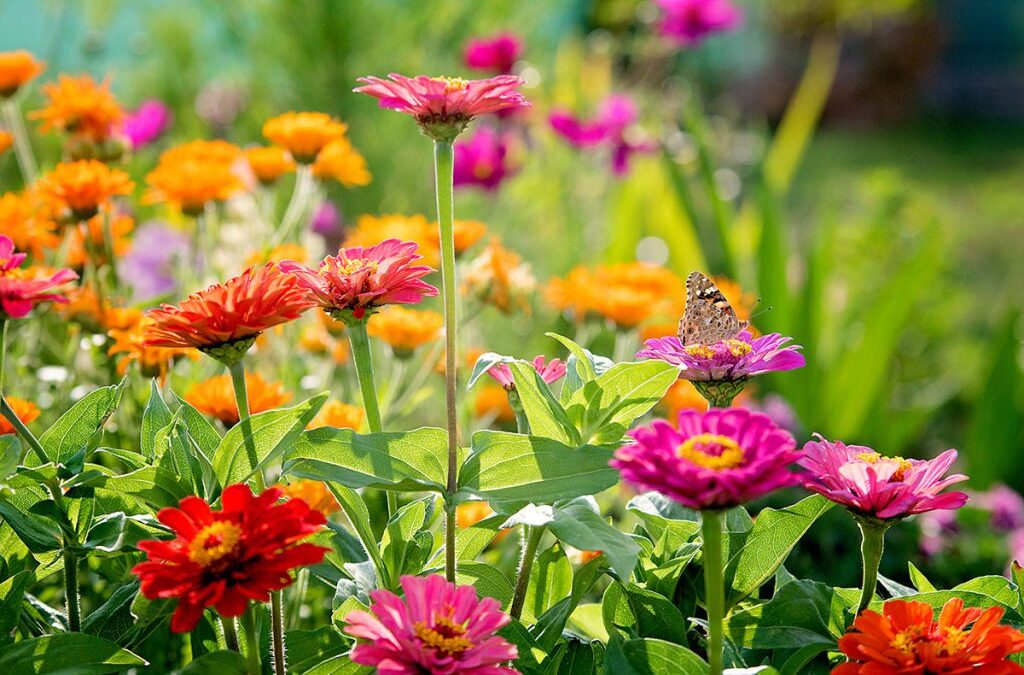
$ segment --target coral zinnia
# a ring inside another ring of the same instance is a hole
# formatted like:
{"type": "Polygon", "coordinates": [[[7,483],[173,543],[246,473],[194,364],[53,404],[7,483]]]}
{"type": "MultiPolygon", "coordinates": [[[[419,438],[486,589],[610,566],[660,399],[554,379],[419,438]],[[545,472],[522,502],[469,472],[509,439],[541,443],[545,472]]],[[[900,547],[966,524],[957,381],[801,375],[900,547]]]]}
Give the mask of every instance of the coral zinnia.
{"type": "MultiPolygon", "coordinates": [[[[239,422],[239,417],[231,376],[226,374],[212,377],[191,387],[184,395],[184,399],[199,411],[220,421],[226,426],[230,427],[239,422]]],[[[285,391],[280,383],[267,382],[258,373],[246,371],[245,382],[250,414],[256,414],[277,408],[291,399],[291,394],[285,391]]]]}
{"type": "Polygon", "coordinates": [[[43,85],[42,90],[48,101],[48,106],[29,115],[34,119],[42,120],[41,130],[58,130],[81,135],[98,142],[108,138],[124,117],[123,110],[109,90],[109,78],[98,84],[87,75],[76,77],[60,75],[57,82],[43,85]]]}
{"type": "Polygon", "coordinates": [[[263,135],[272,142],[289,151],[295,161],[304,164],[312,163],[317,157],[321,150],[331,142],[344,137],[348,126],[325,113],[317,112],[289,112],[265,121],[263,128],[263,135]]]}
{"type": "Polygon", "coordinates": [[[865,610],[856,619],[851,630],[839,639],[839,649],[851,660],[834,668],[833,675],[924,675],[970,675],[976,673],[988,675],[1010,675],[1024,673],[1024,667],[1010,661],[1007,656],[1024,650],[1024,634],[1009,626],[998,624],[1005,612],[1002,607],[964,608],[962,598],[951,598],[943,607],[936,622],[932,607],[923,601],[891,600],[885,603],[881,614],[872,610],[865,610]]]}
{"type": "Polygon", "coordinates": [[[422,277],[433,271],[429,266],[414,264],[421,258],[417,253],[417,244],[390,239],[372,246],[344,248],[340,249],[338,255],[326,257],[316,271],[292,261],[281,262],[281,269],[293,275],[297,282],[307,289],[317,304],[337,318],[351,318],[362,320],[380,306],[390,304],[410,304],[419,302],[423,297],[437,295],[437,289],[423,281],[422,277]]]}
{"type": "Polygon", "coordinates": [[[480,115],[528,106],[529,102],[517,90],[525,81],[509,74],[481,80],[465,80],[460,78],[419,76],[412,78],[392,73],[387,80],[376,77],[364,77],[357,80],[364,85],[353,90],[378,98],[380,106],[414,116],[425,134],[436,140],[451,142],[463,131],[471,120],[480,115]]]}
{"type": "Polygon", "coordinates": [[[41,74],[45,68],[45,63],[36,60],[32,54],[24,49],[7,52],[0,52],[0,97],[7,98],[15,94],[21,87],[41,74]]]}
{"type": "Polygon", "coordinates": [[[264,330],[295,319],[315,304],[306,290],[293,275],[282,272],[276,263],[268,263],[261,267],[253,267],[223,284],[216,284],[191,295],[177,306],[164,305],[148,314],[154,321],[147,332],[146,344],[151,346],[196,348],[228,363],[236,362],[264,330]]]}
{"type": "MultiPolygon", "coordinates": [[[[567,370],[565,364],[556,358],[548,362],[543,355],[537,355],[532,362],[533,368],[545,383],[552,384],[566,374],[567,370]]],[[[507,390],[514,389],[515,385],[510,367],[505,363],[499,363],[489,369],[487,373],[507,390]]]]}
{"type": "MultiPolygon", "coordinates": [[[[30,424],[40,416],[40,409],[32,402],[12,397],[7,397],[6,402],[19,420],[26,425],[30,424]]],[[[7,435],[16,433],[16,431],[11,423],[5,418],[0,415],[0,435],[7,435]]]]}
{"type": "Polygon", "coordinates": [[[804,487],[848,508],[856,513],[884,520],[889,520],[940,509],[958,509],[966,503],[968,496],[962,492],[941,492],[947,487],[968,479],[960,473],[943,477],[957,458],[957,451],[950,449],[932,460],[904,459],[900,457],[885,457],[867,447],[827,441],[819,436],[819,440],[809,442],[803,447],[804,455],[798,463],[809,472],[804,477],[804,487]]]}
{"type": "Polygon", "coordinates": [[[112,169],[102,162],[95,160],[78,160],[80,161],[58,163],[52,171],[40,180],[38,188],[43,196],[50,199],[61,208],[67,209],[76,220],[81,221],[91,218],[116,195],[128,195],[133,190],[134,184],[127,173],[118,169],[112,169]]]}
{"type": "Polygon", "coordinates": [[[312,170],[315,177],[323,179],[328,178],[335,180],[346,188],[368,185],[371,181],[372,177],[366,166],[366,160],[352,145],[346,137],[341,137],[327,144],[317,155],[312,170]]]}
{"type": "Polygon", "coordinates": [[[426,577],[403,576],[400,580],[405,596],[404,601],[390,591],[378,590],[371,592],[372,603],[368,611],[355,610],[345,616],[345,632],[360,640],[351,653],[352,661],[377,668],[392,675],[419,675],[424,673],[452,675],[515,675],[517,670],[500,664],[516,659],[518,655],[516,647],[494,633],[511,620],[501,611],[498,601],[489,597],[478,599],[473,586],[456,586],[437,574],[426,577]]]}
{"type": "Polygon", "coordinates": [[[678,430],[662,420],[630,432],[635,442],[618,450],[611,464],[620,470],[623,479],[645,490],[655,490],[684,505],[697,510],[729,508],[751,501],[777,489],[798,484],[801,478],[788,467],[800,457],[792,435],[777,426],[767,415],[742,409],[713,409],[703,413],[690,410],[678,413],[678,430]]]}
{"type": "Polygon", "coordinates": [[[391,306],[371,317],[367,327],[368,334],[378,338],[390,345],[397,358],[407,358],[419,347],[439,338],[443,324],[443,317],[440,313],[428,310],[418,310],[395,306],[391,306]]]}
{"type": "Polygon", "coordinates": [[[13,242],[9,237],[0,235],[0,307],[2,314],[15,319],[22,318],[28,314],[34,306],[42,302],[67,302],[66,297],[60,292],[60,287],[77,279],[78,275],[70,269],[63,269],[52,272],[19,268],[27,256],[23,253],[16,253],[13,242]]]}
{"type": "Polygon", "coordinates": [[[272,488],[255,497],[246,484],[235,484],[224,488],[221,511],[212,511],[209,504],[194,495],[182,499],[178,508],[164,508],[158,514],[159,520],[178,535],[171,541],[139,541],[138,548],[148,554],[148,560],[137,564],[131,571],[140,578],[142,594],[148,598],[178,598],[178,603],[171,620],[171,629],[176,632],[189,632],[197,626],[204,608],[212,606],[224,617],[237,617],[243,613],[251,600],[268,602],[270,592],[282,589],[291,584],[290,569],[319,563],[329,549],[300,541],[319,530],[325,522],[324,516],[299,499],[291,499],[281,504],[276,503],[282,495],[282,490],[272,488]]]}
{"type": "Polygon", "coordinates": [[[294,171],[295,163],[282,148],[272,146],[268,147],[257,146],[246,149],[245,156],[253,175],[264,185],[272,185],[284,174],[294,171]]]}

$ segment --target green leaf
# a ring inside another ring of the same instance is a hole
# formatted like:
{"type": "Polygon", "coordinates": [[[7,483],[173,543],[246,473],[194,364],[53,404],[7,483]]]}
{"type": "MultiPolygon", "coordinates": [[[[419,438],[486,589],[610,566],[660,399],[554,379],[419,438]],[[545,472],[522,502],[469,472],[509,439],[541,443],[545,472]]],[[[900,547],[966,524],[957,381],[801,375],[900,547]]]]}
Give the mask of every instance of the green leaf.
{"type": "Polygon", "coordinates": [[[646,590],[632,583],[624,584],[614,581],[607,589],[602,600],[602,611],[605,627],[611,635],[619,634],[627,638],[654,638],[680,644],[686,644],[687,623],[679,610],[671,601],[660,595],[646,590]]]}
{"type": "Polygon", "coordinates": [[[352,488],[371,487],[390,490],[416,492],[426,490],[442,492],[446,487],[447,459],[447,435],[443,429],[425,427],[406,432],[391,432],[361,435],[349,429],[325,428],[305,431],[285,457],[284,471],[287,475],[337,483],[352,488]]]}
{"type": "Polygon", "coordinates": [[[248,675],[249,671],[247,662],[242,655],[237,652],[228,650],[220,650],[204,654],[191,662],[180,671],[182,675],[248,675]]]}
{"type": "Polygon", "coordinates": [[[185,400],[174,395],[179,405],[179,413],[187,428],[190,436],[196,443],[206,457],[212,458],[221,442],[222,438],[214,425],[201,413],[185,400]]]}
{"type": "Polygon", "coordinates": [[[571,398],[567,408],[570,418],[582,420],[582,437],[590,443],[618,443],[635,420],[647,413],[663,396],[678,377],[679,372],[677,368],[661,360],[646,361],[617,364],[596,379],[583,385],[571,398]]]}
{"type": "Polygon", "coordinates": [[[500,363],[508,363],[514,360],[512,357],[505,356],[492,352],[487,352],[480,355],[477,359],[472,370],[466,386],[467,390],[471,389],[480,377],[487,373],[492,367],[500,363]]]}
{"type": "Polygon", "coordinates": [[[730,614],[726,623],[726,634],[735,644],[752,649],[801,649],[809,645],[834,646],[845,625],[844,613],[849,606],[848,598],[825,584],[808,580],[799,580],[782,586],[770,601],[752,606],[730,614]]]}
{"type": "Polygon", "coordinates": [[[909,573],[910,579],[917,591],[922,592],[929,592],[937,590],[936,588],[919,569],[915,566],[913,562],[908,561],[909,573]]]}
{"type": "Polygon", "coordinates": [[[456,560],[461,561],[475,559],[494,539],[501,530],[506,519],[504,515],[496,514],[478,522],[467,528],[459,528],[456,534],[456,560]]]}
{"type": "Polygon", "coordinates": [[[593,498],[583,498],[555,509],[554,519],[547,527],[560,540],[578,549],[588,551],[602,551],[615,571],[621,579],[629,579],[636,564],[640,550],[639,546],[632,538],[611,525],[597,512],[597,505],[593,498]]]}
{"type": "Polygon", "coordinates": [[[133,580],[116,589],[112,595],[102,605],[91,612],[82,622],[82,632],[97,636],[123,645],[136,627],[137,623],[131,612],[132,605],[139,592],[139,580],[133,580]]]}
{"type": "Polygon", "coordinates": [[[303,673],[315,667],[326,659],[340,655],[348,650],[348,641],[341,636],[333,627],[324,626],[314,630],[294,630],[286,632],[286,641],[288,652],[288,664],[289,670],[303,673]]]}
{"type": "Polygon", "coordinates": [[[380,545],[383,560],[388,573],[387,579],[391,580],[393,585],[397,585],[397,579],[406,574],[418,574],[429,556],[433,547],[433,536],[425,530],[432,519],[433,509],[428,510],[428,502],[421,499],[405,505],[392,517],[385,530],[380,545]]]}
{"type": "Polygon", "coordinates": [[[570,356],[566,363],[567,371],[560,397],[560,402],[563,406],[567,404],[573,394],[584,384],[593,380],[598,376],[593,354],[569,338],[553,332],[547,332],[545,335],[558,341],[569,350],[570,356]]]}
{"type": "Polygon", "coordinates": [[[219,482],[223,486],[248,481],[255,472],[267,464],[279,454],[288,450],[313,418],[327,399],[327,393],[322,393],[292,408],[272,410],[254,415],[250,418],[253,438],[256,450],[256,462],[252,461],[245,446],[244,425],[238,424],[231,428],[222,440],[215,453],[212,462],[219,482]]]}
{"type": "Polygon", "coordinates": [[[357,664],[353,662],[345,655],[333,657],[319,664],[307,671],[304,675],[371,675],[375,672],[374,668],[357,664]]]}
{"type": "Polygon", "coordinates": [[[371,526],[369,511],[363,498],[355,490],[335,482],[327,482],[328,489],[332,492],[354,529],[359,540],[375,568],[380,579],[386,580],[387,569],[382,558],[378,543],[371,526]]]}
{"type": "Polygon", "coordinates": [[[140,445],[143,455],[152,460],[155,456],[155,438],[158,431],[170,424],[172,417],[171,411],[162,397],[157,381],[151,380],[150,396],[143,413],[141,422],[140,445]]]}
{"type": "Polygon", "coordinates": [[[507,577],[494,567],[484,563],[472,561],[458,563],[456,578],[456,584],[461,585],[472,585],[476,590],[478,595],[496,598],[501,604],[502,608],[507,608],[511,601],[514,590],[507,577]]]}
{"type": "Polygon", "coordinates": [[[40,436],[39,441],[46,453],[47,457],[57,464],[66,462],[77,453],[82,452],[87,448],[91,440],[101,428],[118,406],[126,380],[122,380],[119,384],[100,388],[91,392],[77,402],[40,436]]]}
{"type": "Polygon", "coordinates": [[[586,642],[576,638],[570,638],[556,647],[545,661],[543,673],[547,675],[592,675],[603,670],[604,647],[599,641],[586,642]]]}
{"type": "Polygon", "coordinates": [[[98,637],[81,633],[62,633],[24,640],[3,650],[0,654],[0,672],[22,675],[97,675],[120,672],[132,667],[148,665],[145,660],[109,641],[98,637]]]}
{"type": "Polygon", "coordinates": [[[553,440],[534,436],[483,430],[473,434],[473,450],[459,471],[459,490],[490,500],[507,501],[518,500],[540,504],[550,504],[557,501],[597,493],[618,483],[618,473],[608,465],[613,449],[586,445],[578,447],[570,447],[553,440]]]}
{"type": "Polygon", "coordinates": [[[22,447],[19,437],[15,434],[5,434],[0,437],[0,486],[14,473],[18,466],[20,461],[22,447]]]}
{"type": "Polygon", "coordinates": [[[572,589],[573,569],[562,547],[555,545],[545,550],[537,557],[532,566],[524,604],[524,620],[531,624],[557,602],[568,597],[572,589]]]}
{"type": "Polygon", "coordinates": [[[161,466],[149,466],[125,474],[108,476],[103,486],[105,490],[134,497],[155,510],[166,507],[177,506],[181,499],[192,494],[190,486],[181,481],[181,477],[169,468],[161,466]]]}
{"type": "Polygon", "coordinates": [[[7,642],[18,624],[21,615],[22,605],[27,587],[35,580],[34,573],[30,570],[23,570],[0,582],[0,643],[7,642]]]}
{"type": "Polygon", "coordinates": [[[14,531],[30,551],[35,554],[43,553],[61,548],[62,542],[62,532],[49,519],[26,513],[13,504],[5,500],[0,500],[0,516],[14,531]]]}
{"type": "Polygon", "coordinates": [[[637,639],[633,640],[614,640],[609,643],[605,659],[605,675],[707,675],[709,669],[707,664],[692,651],[680,645],[656,639],[637,639]]]}
{"type": "Polygon", "coordinates": [[[568,445],[578,445],[580,441],[579,433],[570,420],[562,406],[532,365],[522,361],[512,361],[509,365],[515,383],[516,391],[530,426],[531,434],[552,439],[568,445]]]}
{"type": "MultiPolygon", "coordinates": [[[[559,601],[537,619],[536,623],[531,630],[539,646],[546,651],[550,651],[561,638],[566,624],[574,613],[583,597],[588,594],[595,584],[604,574],[607,569],[605,562],[601,557],[590,561],[577,569],[572,577],[572,587],[569,597],[559,601]]],[[[603,624],[599,615],[597,622],[604,633],[603,624]]],[[[607,641],[607,634],[603,637],[607,641]]]]}

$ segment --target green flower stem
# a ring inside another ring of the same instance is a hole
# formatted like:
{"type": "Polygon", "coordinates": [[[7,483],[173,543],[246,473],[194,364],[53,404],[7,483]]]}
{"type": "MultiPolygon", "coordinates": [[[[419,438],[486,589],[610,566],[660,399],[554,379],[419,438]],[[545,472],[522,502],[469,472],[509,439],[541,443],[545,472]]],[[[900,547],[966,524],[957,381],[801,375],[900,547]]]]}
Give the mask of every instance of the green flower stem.
{"type": "Polygon", "coordinates": [[[8,128],[14,139],[14,149],[24,183],[27,186],[35,182],[38,176],[38,171],[34,156],[20,112],[13,98],[8,98],[3,103],[3,111],[6,118],[8,128]]]}
{"type": "Polygon", "coordinates": [[[284,632],[283,591],[278,590],[271,593],[272,637],[273,661],[275,675],[287,675],[287,665],[284,632]]]}
{"type": "Polygon", "coordinates": [[[307,164],[299,164],[296,169],[296,175],[291,196],[277,231],[271,241],[270,250],[292,239],[295,229],[306,206],[307,194],[311,194],[315,185],[311,166],[307,164]]]}
{"type": "Polygon", "coordinates": [[[22,422],[11,407],[4,396],[0,393],[0,412],[11,424],[17,432],[28,445],[31,451],[34,453],[41,464],[45,464],[51,462],[38,440],[22,422]]]}
{"type": "Polygon", "coordinates": [[[249,673],[259,675],[262,671],[262,667],[259,644],[259,637],[256,626],[255,613],[255,605],[250,604],[240,619],[242,633],[245,645],[245,656],[247,661],[249,673]]]}
{"type": "Polygon", "coordinates": [[[261,469],[257,469],[259,461],[254,439],[252,437],[252,431],[245,378],[245,370],[240,358],[228,367],[231,376],[239,417],[239,423],[242,427],[245,449],[254,472],[254,478],[258,492],[262,493],[266,488],[264,477],[261,469]]]}
{"type": "Polygon", "coordinates": [[[723,671],[723,624],[725,604],[724,593],[724,574],[722,554],[722,513],[718,511],[701,511],[702,521],[701,528],[702,536],[703,570],[705,581],[705,605],[708,617],[707,657],[710,675],[720,675],[723,671]]]}
{"type": "Polygon", "coordinates": [[[0,396],[3,395],[5,379],[4,377],[5,373],[6,351],[8,328],[9,323],[6,316],[0,316],[0,396]]]}
{"type": "Polygon", "coordinates": [[[530,434],[530,426],[519,396],[515,389],[508,389],[507,394],[509,403],[515,414],[518,434],[530,434]]]}
{"type": "Polygon", "coordinates": [[[221,617],[221,622],[223,630],[226,647],[230,650],[240,653],[238,638],[236,630],[235,621],[234,617],[221,617]]]}
{"type": "Polygon", "coordinates": [[[63,554],[64,568],[65,596],[66,611],[69,631],[74,632],[79,632],[81,628],[80,619],[80,601],[78,575],[78,559],[70,548],[64,548],[63,554]]]}
{"type": "MultiPolygon", "coordinates": [[[[447,491],[446,499],[450,501],[457,490],[458,450],[457,419],[457,342],[455,256],[454,247],[453,146],[452,141],[434,140],[435,180],[441,252],[441,266],[445,324],[446,364],[445,374],[448,446],[447,491]]],[[[455,547],[455,510],[452,506],[446,510],[445,532],[446,544],[446,579],[454,583],[456,570],[455,547]]]]}
{"type": "MultiPolygon", "coordinates": [[[[358,379],[368,426],[371,433],[379,433],[383,431],[381,415],[375,382],[372,354],[367,333],[367,319],[353,320],[347,322],[347,331],[358,379]]],[[[397,497],[392,491],[386,491],[388,514],[389,519],[398,510],[397,497]]]]}
{"type": "Polygon", "coordinates": [[[525,601],[526,593],[533,563],[536,557],[537,550],[545,530],[545,526],[524,526],[522,551],[517,573],[517,578],[514,593],[509,612],[511,617],[518,620],[521,616],[525,601]]]}
{"type": "Polygon", "coordinates": [[[861,552],[862,556],[862,591],[857,610],[857,615],[867,608],[874,597],[877,581],[879,568],[883,553],[885,532],[890,525],[884,521],[860,517],[856,517],[862,536],[861,552]]]}

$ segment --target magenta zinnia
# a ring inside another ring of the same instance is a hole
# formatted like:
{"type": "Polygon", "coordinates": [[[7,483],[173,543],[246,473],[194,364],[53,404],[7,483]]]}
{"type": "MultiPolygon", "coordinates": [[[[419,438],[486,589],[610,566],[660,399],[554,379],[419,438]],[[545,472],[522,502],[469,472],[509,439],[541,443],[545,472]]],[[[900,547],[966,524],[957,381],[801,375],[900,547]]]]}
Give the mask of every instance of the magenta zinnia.
{"type": "Polygon", "coordinates": [[[749,331],[743,330],[735,338],[708,345],[696,345],[684,346],[678,337],[674,336],[647,340],[637,357],[659,359],[683,368],[680,378],[693,381],[735,381],[770,372],[790,370],[803,367],[806,363],[799,346],[786,344],[793,339],[774,333],[755,338],[749,331]]]}
{"type": "Polygon", "coordinates": [[[509,615],[501,612],[499,602],[489,596],[479,600],[473,586],[456,586],[437,574],[426,577],[403,576],[400,581],[405,595],[405,601],[387,590],[375,590],[369,594],[373,602],[368,612],[356,610],[345,616],[345,633],[361,639],[350,655],[355,663],[376,667],[378,672],[392,675],[515,675],[517,671],[501,664],[518,658],[517,648],[494,633],[510,621],[509,615]]]}
{"type": "Polygon", "coordinates": [[[799,476],[789,468],[800,456],[793,437],[778,426],[766,415],[739,408],[725,410],[715,409],[704,412],[686,410],[679,413],[677,430],[661,419],[631,432],[634,442],[618,450],[611,464],[620,471],[623,479],[645,490],[655,490],[684,505],[697,510],[730,508],[758,498],[777,489],[799,484],[799,476]]]}
{"type": "Polygon", "coordinates": [[[280,264],[282,270],[293,275],[308,291],[317,304],[330,313],[361,320],[378,307],[390,304],[416,304],[424,297],[437,295],[437,289],[421,279],[434,270],[429,266],[414,264],[422,257],[417,253],[418,245],[414,242],[403,242],[396,239],[389,239],[369,247],[342,248],[336,256],[329,256],[322,261],[317,271],[293,261],[285,261],[280,264]]]}
{"type": "Polygon", "coordinates": [[[962,473],[944,476],[958,456],[955,450],[948,450],[932,460],[921,460],[882,456],[869,447],[827,441],[819,436],[819,440],[808,442],[804,447],[804,455],[798,463],[809,472],[804,477],[805,487],[851,509],[854,513],[883,520],[890,520],[939,509],[958,509],[966,503],[968,496],[962,492],[942,492],[946,487],[968,479],[962,473]]]}
{"type": "MultiPolygon", "coordinates": [[[[543,355],[537,355],[532,362],[533,368],[545,383],[550,385],[565,375],[567,371],[566,365],[557,358],[547,362],[543,355]]],[[[499,363],[489,369],[487,373],[506,389],[513,389],[515,385],[510,367],[505,363],[499,363]]]]}
{"type": "Polygon", "coordinates": [[[77,274],[69,269],[62,269],[52,273],[34,274],[32,269],[19,269],[26,258],[26,253],[16,253],[13,242],[9,237],[0,234],[0,318],[7,317],[17,319],[25,317],[34,306],[42,302],[67,302],[66,297],[60,293],[60,287],[78,278],[77,274]]]}

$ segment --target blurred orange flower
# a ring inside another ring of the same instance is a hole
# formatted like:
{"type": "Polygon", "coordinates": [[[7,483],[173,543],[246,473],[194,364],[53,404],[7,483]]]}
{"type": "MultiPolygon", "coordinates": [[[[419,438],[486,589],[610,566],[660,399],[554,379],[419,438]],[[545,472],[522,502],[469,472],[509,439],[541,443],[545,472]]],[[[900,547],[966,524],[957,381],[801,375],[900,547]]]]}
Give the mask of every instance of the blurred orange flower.
{"type": "Polygon", "coordinates": [[[0,52],[0,97],[7,98],[13,95],[25,84],[34,79],[45,70],[45,63],[37,60],[30,52],[22,50],[0,52]]]}
{"type": "Polygon", "coordinates": [[[76,322],[88,331],[96,333],[104,333],[111,330],[125,330],[135,325],[142,316],[140,309],[112,305],[109,299],[101,302],[92,286],[77,286],[66,294],[68,300],[66,304],[55,305],[54,309],[59,316],[68,321],[76,322]]]}
{"type": "Polygon", "coordinates": [[[333,399],[327,401],[316,416],[310,423],[307,428],[312,429],[324,427],[346,428],[358,431],[362,428],[365,417],[362,407],[344,403],[333,399]]]}
{"type": "Polygon", "coordinates": [[[324,482],[312,480],[299,480],[286,485],[278,484],[276,487],[284,491],[284,497],[291,499],[300,499],[312,510],[321,512],[325,517],[339,511],[341,507],[324,482]]]}
{"type": "Polygon", "coordinates": [[[507,424],[515,422],[515,413],[508,401],[507,394],[504,388],[498,385],[487,384],[477,387],[477,392],[474,404],[475,415],[479,418],[492,417],[496,422],[507,424]]]}
{"type": "Polygon", "coordinates": [[[528,312],[530,308],[529,299],[536,286],[536,280],[533,275],[529,264],[523,262],[521,257],[515,252],[501,246],[499,239],[493,238],[487,248],[478,256],[469,262],[463,275],[462,293],[476,297],[482,303],[491,305],[508,315],[515,309],[528,312]]]}
{"type": "Polygon", "coordinates": [[[465,502],[456,506],[456,522],[459,529],[466,529],[489,517],[495,513],[487,501],[474,500],[465,502]]]}
{"type": "Polygon", "coordinates": [[[286,243],[273,248],[268,251],[264,250],[255,251],[247,257],[245,265],[250,266],[264,264],[268,262],[273,262],[277,263],[286,260],[293,260],[302,263],[307,259],[308,255],[304,247],[298,244],[290,243],[286,243]]]}
{"type": "MultiPolygon", "coordinates": [[[[212,377],[189,388],[185,394],[184,399],[199,411],[222,422],[226,426],[230,427],[240,422],[231,378],[229,374],[212,377]]],[[[291,399],[291,394],[285,391],[280,383],[271,383],[264,380],[257,372],[246,372],[245,378],[250,414],[255,414],[277,408],[291,399]]]]}
{"type": "Polygon", "coordinates": [[[421,264],[437,268],[440,259],[436,229],[423,215],[407,216],[392,214],[377,216],[363,215],[358,218],[355,228],[350,231],[344,243],[345,248],[360,246],[367,247],[377,244],[389,239],[414,242],[418,244],[418,252],[422,257],[421,264]]]}
{"type": "Polygon", "coordinates": [[[263,135],[271,141],[290,152],[295,161],[304,164],[309,164],[315,161],[319,153],[331,142],[344,137],[347,129],[346,125],[325,113],[317,112],[289,112],[267,120],[263,127],[263,135]]]}
{"type": "Polygon", "coordinates": [[[48,174],[39,181],[37,188],[41,196],[52,201],[62,209],[67,209],[76,220],[82,221],[94,217],[100,208],[108,205],[115,195],[129,195],[134,188],[134,183],[126,172],[116,169],[111,169],[105,164],[96,160],[80,160],[72,162],[61,162],[48,174]]]}
{"type": "MultiPolygon", "coordinates": [[[[23,424],[28,425],[37,419],[40,415],[40,411],[34,403],[24,400],[12,397],[5,399],[16,416],[23,424]]],[[[0,435],[14,434],[16,431],[9,421],[0,415],[0,435]]]]}
{"type": "Polygon", "coordinates": [[[555,278],[549,282],[545,295],[548,302],[555,309],[571,313],[575,321],[583,321],[589,316],[600,316],[627,330],[656,317],[675,316],[679,300],[685,296],[685,284],[676,274],[661,266],[644,263],[634,262],[597,266],[592,269],[581,267],[573,268],[565,278],[555,278]]]}
{"type": "Polygon", "coordinates": [[[56,232],[56,224],[51,220],[39,217],[29,194],[6,193],[0,196],[0,235],[5,235],[11,238],[17,250],[30,253],[34,259],[42,259],[47,249],[55,249],[61,241],[56,232]]]}
{"type": "MultiPolygon", "coordinates": [[[[85,226],[89,233],[89,240],[87,245],[85,233],[82,226],[72,229],[70,236],[70,241],[67,254],[67,264],[72,267],[79,268],[83,267],[91,252],[97,257],[95,261],[97,265],[106,263],[106,235],[102,213],[86,221],[85,226]]],[[[133,218],[125,214],[119,214],[111,217],[110,230],[113,240],[112,246],[114,258],[120,258],[130,252],[132,243],[130,237],[135,225],[133,218]]]]}
{"type": "Polygon", "coordinates": [[[47,107],[30,114],[31,119],[40,119],[42,131],[57,130],[85,136],[97,142],[107,139],[123,118],[125,113],[109,90],[109,78],[98,84],[88,75],[77,76],[59,75],[57,82],[43,85],[42,90],[48,102],[47,107]]]}
{"type": "Polygon", "coordinates": [[[274,183],[284,174],[294,171],[295,163],[285,151],[278,147],[264,147],[258,146],[245,149],[245,156],[249,166],[256,178],[264,185],[270,185],[274,183]]]}
{"type": "Polygon", "coordinates": [[[200,140],[184,144],[163,152],[156,168],[147,175],[146,179],[149,189],[144,198],[144,202],[150,204],[166,202],[189,215],[195,216],[202,213],[207,203],[227,200],[243,190],[244,185],[232,165],[242,157],[242,149],[224,141],[206,141],[200,140]]]}
{"type": "Polygon", "coordinates": [[[371,182],[372,176],[367,168],[365,159],[352,145],[346,137],[341,137],[330,142],[317,154],[313,169],[313,175],[322,179],[333,179],[348,188],[367,185],[371,182]]]}
{"type": "Polygon", "coordinates": [[[14,139],[12,135],[8,132],[0,129],[0,155],[3,155],[6,151],[12,147],[14,139]]]}
{"type": "Polygon", "coordinates": [[[402,358],[410,356],[415,349],[440,337],[443,324],[443,317],[440,313],[428,310],[416,310],[397,305],[390,305],[371,316],[367,326],[368,334],[381,339],[391,346],[396,356],[402,358]]]}
{"type": "Polygon", "coordinates": [[[109,356],[119,355],[117,362],[118,373],[123,376],[132,362],[137,362],[141,373],[144,377],[165,380],[169,370],[175,359],[183,356],[196,360],[200,355],[194,349],[156,347],[145,345],[145,332],[153,320],[147,317],[141,316],[127,327],[110,329],[108,334],[114,342],[107,351],[109,356]]]}

